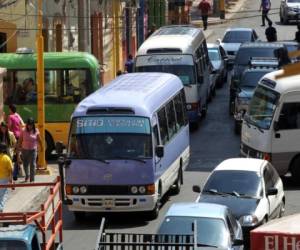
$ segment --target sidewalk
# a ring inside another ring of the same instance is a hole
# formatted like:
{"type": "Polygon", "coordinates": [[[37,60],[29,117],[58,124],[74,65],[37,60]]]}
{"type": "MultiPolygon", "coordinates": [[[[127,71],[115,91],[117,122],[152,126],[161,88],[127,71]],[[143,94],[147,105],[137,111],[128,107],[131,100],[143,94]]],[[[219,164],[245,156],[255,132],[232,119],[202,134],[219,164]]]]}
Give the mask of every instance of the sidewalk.
{"type": "MultiPolygon", "coordinates": [[[[47,199],[48,195],[49,187],[21,187],[14,190],[9,189],[9,196],[7,201],[4,207],[4,212],[24,212],[35,211],[40,210],[40,205],[47,199]]],[[[58,168],[54,165],[47,166],[51,169],[51,175],[35,175],[36,182],[53,182],[58,175],[58,168]]],[[[22,183],[24,178],[19,178],[18,183],[22,183]]]]}
{"type": "MultiPolygon", "coordinates": [[[[213,25],[225,23],[227,22],[235,16],[242,6],[246,0],[228,0],[225,9],[225,19],[220,19],[219,17],[215,17],[209,16],[208,21],[208,26],[213,25]]],[[[198,7],[198,6],[201,0],[195,0],[191,8],[191,24],[202,28],[203,27],[200,10],[199,12],[198,7]]]]}

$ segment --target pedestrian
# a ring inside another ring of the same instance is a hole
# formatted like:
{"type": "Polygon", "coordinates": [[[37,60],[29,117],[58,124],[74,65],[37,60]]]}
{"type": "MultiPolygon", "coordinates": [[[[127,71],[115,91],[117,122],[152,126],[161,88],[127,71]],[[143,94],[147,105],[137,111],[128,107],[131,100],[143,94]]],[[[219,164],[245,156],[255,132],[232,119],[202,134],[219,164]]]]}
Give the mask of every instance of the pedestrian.
{"type": "Polygon", "coordinates": [[[297,24],[297,30],[295,34],[295,39],[300,45],[300,24],[297,24]]]}
{"type": "MultiPolygon", "coordinates": [[[[0,143],[0,184],[8,184],[12,182],[12,176],[13,166],[12,162],[10,158],[7,154],[7,148],[6,144],[2,143],[0,143]]],[[[0,191],[0,212],[3,212],[3,209],[8,195],[7,188],[1,188],[0,191]]]]}
{"type": "Polygon", "coordinates": [[[262,25],[260,26],[265,26],[265,21],[266,19],[269,23],[271,21],[268,16],[268,13],[271,8],[271,4],[270,0],[261,0],[260,8],[259,11],[262,11],[262,25]]]}
{"type": "Polygon", "coordinates": [[[201,12],[202,19],[203,23],[204,30],[206,30],[208,25],[208,14],[211,9],[211,5],[210,4],[207,0],[203,0],[199,3],[198,8],[201,12]]]}
{"type": "Polygon", "coordinates": [[[35,126],[35,122],[33,118],[28,118],[27,122],[26,123],[25,128],[22,129],[18,143],[18,150],[21,150],[22,156],[23,165],[25,173],[25,182],[27,182],[29,177],[30,178],[30,182],[34,182],[36,166],[37,155],[38,143],[40,147],[42,150],[42,143],[39,131],[35,126]]]}
{"type": "Polygon", "coordinates": [[[267,29],[266,27],[265,34],[268,42],[273,42],[277,41],[277,34],[276,27],[275,29],[272,25],[272,21],[269,21],[268,24],[269,25],[267,29]]]}
{"type": "Polygon", "coordinates": [[[126,60],[125,64],[125,68],[127,72],[128,73],[132,73],[133,71],[134,62],[133,57],[130,53],[128,56],[127,62],[126,60]]]}
{"type": "Polygon", "coordinates": [[[0,125],[0,143],[4,143],[7,147],[7,153],[10,158],[13,159],[14,154],[16,147],[16,139],[13,133],[14,132],[9,131],[8,127],[6,123],[7,122],[2,121],[0,125]]]}

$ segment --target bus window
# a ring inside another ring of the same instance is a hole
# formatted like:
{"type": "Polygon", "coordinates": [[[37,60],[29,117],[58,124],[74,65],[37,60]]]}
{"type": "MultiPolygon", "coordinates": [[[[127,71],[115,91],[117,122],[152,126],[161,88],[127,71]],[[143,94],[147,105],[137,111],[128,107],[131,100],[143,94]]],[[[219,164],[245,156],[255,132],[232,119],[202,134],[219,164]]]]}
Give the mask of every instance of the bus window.
{"type": "Polygon", "coordinates": [[[185,120],[184,115],[184,108],[181,98],[180,94],[179,94],[175,97],[174,102],[175,108],[177,120],[177,125],[178,129],[181,127],[183,127],[185,123],[184,118],[185,120]]]}
{"type": "Polygon", "coordinates": [[[282,108],[280,115],[279,124],[279,128],[280,130],[299,129],[300,127],[300,103],[285,103],[282,108]]]}
{"type": "Polygon", "coordinates": [[[154,148],[161,143],[159,143],[159,137],[158,128],[156,124],[153,128],[153,137],[154,139],[153,143],[154,141],[153,145],[154,143],[154,148]]]}
{"type": "Polygon", "coordinates": [[[173,101],[170,101],[166,106],[166,111],[167,115],[168,125],[169,138],[170,140],[177,131],[176,124],[175,110],[174,109],[173,101]]]}
{"type": "Polygon", "coordinates": [[[158,111],[158,116],[160,132],[161,142],[163,145],[167,142],[169,138],[168,137],[168,125],[165,110],[164,106],[163,108],[158,111]]]}

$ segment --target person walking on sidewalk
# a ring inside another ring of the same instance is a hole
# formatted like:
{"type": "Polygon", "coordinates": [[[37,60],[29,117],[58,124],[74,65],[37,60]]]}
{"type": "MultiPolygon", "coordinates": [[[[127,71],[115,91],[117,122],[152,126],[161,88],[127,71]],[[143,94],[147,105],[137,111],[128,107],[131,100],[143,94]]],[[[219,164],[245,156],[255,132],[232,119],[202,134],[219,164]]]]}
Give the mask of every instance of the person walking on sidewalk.
{"type": "Polygon", "coordinates": [[[266,27],[265,34],[268,42],[273,42],[277,41],[277,33],[276,28],[275,28],[272,26],[272,22],[270,21],[269,20],[268,25],[269,25],[267,29],[266,27]]]}
{"type": "MultiPolygon", "coordinates": [[[[0,143],[0,184],[8,184],[12,182],[12,176],[13,166],[12,162],[10,158],[7,154],[7,149],[8,151],[6,144],[2,143],[0,143]]],[[[8,195],[7,188],[1,188],[0,191],[0,212],[3,212],[3,209],[8,195]]]]}
{"type": "Polygon", "coordinates": [[[203,0],[199,3],[198,8],[201,12],[202,19],[203,23],[204,30],[206,30],[208,25],[208,14],[211,9],[211,5],[210,4],[207,0],[203,0]]]}
{"type": "Polygon", "coordinates": [[[16,147],[16,139],[14,135],[11,131],[10,132],[7,125],[3,120],[0,125],[0,143],[4,143],[7,147],[8,150],[7,153],[10,158],[13,159],[13,157],[16,147]]]}
{"type": "Polygon", "coordinates": [[[271,22],[270,18],[268,17],[268,13],[271,8],[271,4],[270,0],[261,0],[260,8],[259,11],[262,11],[262,25],[260,26],[265,26],[265,20],[268,20],[266,21],[271,22]]]}
{"type": "Polygon", "coordinates": [[[39,131],[35,126],[35,122],[33,118],[28,118],[25,127],[22,131],[18,142],[18,147],[19,151],[21,148],[23,165],[25,173],[25,182],[27,182],[29,177],[30,177],[30,182],[34,182],[35,176],[36,165],[37,155],[38,143],[41,148],[42,148],[42,143],[39,131]],[[30,164],[30,169],[29,167],[30,164]]]}

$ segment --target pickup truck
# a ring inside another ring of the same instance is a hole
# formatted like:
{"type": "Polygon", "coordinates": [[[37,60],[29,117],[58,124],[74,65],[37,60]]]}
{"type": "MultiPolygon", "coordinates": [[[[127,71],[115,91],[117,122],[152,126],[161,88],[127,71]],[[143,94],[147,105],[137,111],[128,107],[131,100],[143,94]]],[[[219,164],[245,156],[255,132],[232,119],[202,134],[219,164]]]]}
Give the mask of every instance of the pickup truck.
{"type": "Polygon", "coordinates": [[[41,209],[37,211],[23,212],[4,212],[0,213],[0,222],[2,225],[0,228],[0,249],[11,250],[63,250],[62,241],[62,203],[60,191],[61,181],[59,176],[54,182],[44,183],[32,183],[0,185],[0,188],[14,188],[14,189],[23,187],[27,188],[41,186],[49,186],[49,191],[47,199],[40,207],[41,209]]]}

